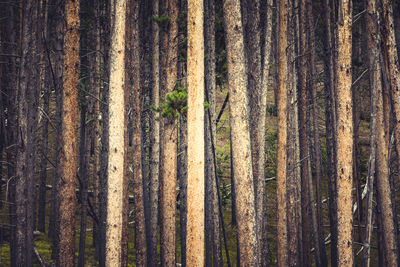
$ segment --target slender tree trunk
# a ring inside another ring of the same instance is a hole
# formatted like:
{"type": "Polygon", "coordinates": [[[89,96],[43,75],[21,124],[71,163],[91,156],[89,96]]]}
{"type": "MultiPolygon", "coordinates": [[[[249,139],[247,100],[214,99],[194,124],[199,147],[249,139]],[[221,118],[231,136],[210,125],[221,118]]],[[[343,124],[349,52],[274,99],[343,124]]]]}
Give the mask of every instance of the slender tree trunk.
{"type": "Polygon", "coordinates": [[[227,62],[228,70],[228,85],[230,97],[230,123],[232,138],[232,147],[233,165],[235,176],[236,212],[238,227],[238,234],[240,253],[240,261],[243,266],[256,266],[258,265],[256,215],[254,201],[254,188],[251,157],[251,150],[249,126],[249,104],[246,89],[247,85],[246,74],[246,66],[243,36],[243,30],[241,22],[240,3],[238,0],[224,0],[224,19],[226,35],[227,62]]]}
{"type": "Polygon", "coordinates": [[[124,127],[122,127],[125,121],[124,106],[124,76],[125,38],[125,25],[126,1],[116,1],[114,6],[111,7],[112,27],[111,35],[110,64],[109,101],[108,105],[109,109],[109,139],[108,150],[109,154],[107,172],[108,179],[107,184],[108,191],[107,196],[107,210],[106,233],[106,253],[105,262],[106,266],[121,266],[121,240],[123,217],[123,172],[124,166],[124,127]]]}
{"type": "Polygon", "coordinates": [[[68,0],[65,4],[65,23],[64,50],[65,55],[64,60],[63,78],[62,107],[62,116],[60,166],[59,195],[60,204],[59,213],[60,218],[58,260],[57,265],[62,266],[73,266],[75,253],[75,217],[76,195],[75,191],[78,149],[77,144],[78,100],[79,47],[79,1],[68,0]]]}
{"type": "MultiPolygon", "coordinates": [[[[150,239],[148,245],[148,262],[149,266],[155,266],[157,263],[157,246],[158,220],[159,212],[158,208],[159,190],[159,175],[160,153],[160,123],[157,118],[157,114],[155,111],[152,115],[151,124],[152,127],[151,132],[151,145],[150,180],[150,218],[149,225],[150,239]]],[[[152,25],[152,106],[159,107],[160,85],[160,61],[159,45],[160,41],[159,34],[159,27],[157,22],[153,20],[152,25]]],[[[159,0],[153,0],[153,17],[158,17],[159,11],[159,0]]]]}
{"type": "Polygon", "coordinates": [[[278,41],[278,62],[279,66],[278,75],[278,86],[279,90],[278,95],[278,140],[277,163],[277,210],[278,214],[277,231],[277,252],[278,266],[283,267],[287,265],[288,246],[287,239],[287,229],[286,200],[287,196],[286,187],[287,182],[286,179],[287,172],[286,168],[287,154],[286,156],[287,136],[287,89],[286,85],[287,69],[287,56],[286,52],[287,46],[288,14],[288,4],[287,0],[279,1],[279,13],[278,18],[279,22],[278,41]]]}
{"type": "MultiPolygon", "coordinates": [[[[306,92],[307,82],[306,78],[307,74],[306,56],[307,51],[306,24],[306,18],[307,14],[306,9],[306,0],[300,0],[299,14],[300,18],[299,29],[300,29],[299,36],[299,48],[300,53],[299,72],[299,124],[300,146],[301,177],[301,191],[302,213],[302,253],[303,257],[302,266],[311,266],[310,256],[311,246],[311,217],[310,196],[308,163],[309,159],[307,132],[307,90],[306,92]]],[[[317,266],[320,266],[320,257],[319,250],[316,254],[317,262],[317,266]]]]}
{"type": "Polygon", "coordinates": [[[204,5],[203,1],[189,0],[188,3],[188,176],[187,199],[188,204],[187,219],[187,245],[186,260],[187,266],[203,266],[205,262],[204,258],[204,207],[205,199],[204,154],[205,150],[204,141],[204,37],[203,30],[204,22],[203,15],[204,5]]]}
{"type": "Polygon", "coordinates": [[[34,196],[36,185],[35,176],[35,140],[37,124],[37,118],[40,82],[38,69],[37,65],[39,62],[37,46],[38,36],[38,13],[39,1],[26,1],[21,6],[22,10],[21,25],[22,29],[21,36],[21,57],[19,73],[19,84],[17,94],[17,114],[18,122],[16,166],[15,189],[15,227],[13,243],[11,245],[15,250],[15,266],[31,266],[33,253],[33,231],[34,219],[33,214],[35,201],[34,196]]]}
{"type": "Polygon", "coordinates": [[[338,266],[352,266],[353,262],[352,237],[352,182],[353,178],[352,171],[353,161],[351,157],[345,155],[352,155],[353,151],[352,98],[351,86],[352,84],[351,61],[351,55],[352,37],[351,33],[352,23],[352,5],[351,1],[343,0],[338,8],[339,18],[337,28],[337,63],[336,70],[337,110],[337,129],[336,133],[337,137],[336,151],[337,155],[337,175],[338,179],[337,188],[338,226],[338,266]]]}
{"type": "MultiPolygon", "coordinates": [[[[177,174],[177,123],[176,119],[162,118],[162,133],[160,143],[161,148],[160,177],[160,201],[161,223],[161,262],[162,266],[174,266],[176,262],[175,250],[176,242],[176,228],[175,224],[176,216],[176,196],[177,174]]],[[[164,98],[166,94],[174,90],[176,85],[177,79],[178,36],[178,24],[177,22],[179,6],[177,0],[165,1],[164,12],[167,12],[170,22],[168,26],[168,47],[166,56],[165,87],[162,86],[162,95],[164,98]]]]}

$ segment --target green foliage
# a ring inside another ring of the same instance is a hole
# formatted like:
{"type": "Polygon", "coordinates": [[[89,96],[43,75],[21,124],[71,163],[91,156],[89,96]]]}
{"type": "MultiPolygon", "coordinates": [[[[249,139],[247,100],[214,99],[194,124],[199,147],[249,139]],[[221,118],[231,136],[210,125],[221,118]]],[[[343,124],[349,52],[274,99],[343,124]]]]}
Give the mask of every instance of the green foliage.
{"type": "MultiPolygon", "coordinates": [[[[186,119],[187,107],[187,87],[177,84],[176,89],[171,92],[167,93],[163,99],[161,99],[161,103],[159,107],[155,107],[154,105],[151,105],[151,109],[156,112],[160,112],[160,116],[163,118],[176,119],[182,116],[186,119]]],[[[209,103],[205,102],[204,105],[205,109],[209,109],[209,103]]]]}
{"type": "Polygon", "coordinates": [[[163,15],[159,16],[153,16],[152,19],[153,21],[157,22],[160,26],[164,26],[169,24],[171,20],[171,18],[167,16],[163,15]]]}

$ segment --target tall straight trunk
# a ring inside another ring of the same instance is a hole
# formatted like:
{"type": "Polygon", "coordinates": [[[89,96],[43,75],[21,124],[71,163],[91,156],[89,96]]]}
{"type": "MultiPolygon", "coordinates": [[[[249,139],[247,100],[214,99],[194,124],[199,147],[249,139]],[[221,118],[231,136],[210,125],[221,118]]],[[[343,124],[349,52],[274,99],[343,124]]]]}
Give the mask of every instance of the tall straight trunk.
{"type": "Polygon", "coordinates": [[[106,232],[106,251],[105,262],[106,266],[121,266],[121,247],[123,215],[123,183],[124,161],[124,126],[125,120],[124,107],[125,103],[124,94],[124,76],[125,38],[125,25],[126,1],[116,1],[114,6],[111,6],[111,12],[112,16],[111,25],[110,69],[109,94],[109,101],[108,105],[109,111],[109,141],[108,148],[107,187],[107,209],[106,232]]]}
{"type": "Polygon", "coordinates": [[[288,250],[287,229],[286,201],[287,197],[287,180],[286,182],[287,168],[286,164],[287,158],[286,152],[287,140],[287,91],[286,82],[288,65],[287,67],[287,56],[286,52],[287,46],[288,16],[288,0],[279,1],[279,12],[278,19],[279,23],[278,40],[278,89],[278,100],[277,104],[278,112],[278,139],[277,162],[277,211],[278,215],[277,228],[277,254],[278,266],[283,267],[287,265],[288,250]]]}
{"type": "Polygon", "coordinates": [[[204,20],[203,15],[204,5],[203,1],[189,0],[188,3],[188,97],[188,111],[187,115],[188,131],[188,161],[187,202],[188,206],[187,215],[187,243],[186,262],[187,266],[203,266],[205,262],[204,251],[204,225],[205,183],[205,179],[204,175],[205,169],[204,155],[205,151],[204,140],[204,36],[203,32],[204,20]]]}
{"type": "MultiPolygon", "coordinates": [[[[307,126],[307,90],[306,92],[307,84],[307,74],[306,55],[307,51],[306,24],[306,0],[300,0],[299,14],[300,16],[299,31],[299,50],[300,54],[299,71],[299,127],[300,149],[301,173],[301,192],[302,214],[302,253],[303,257],[302,266],[310,266],[311,236],[311,215],[310,198],[309,200],[310,193],[309,182],[308,182],[310,174],[308,170],[309,153],[308,149],[307,126]]],[[[317,266],[320,266],[319,252],[317,248],[316,252],[317,262],[317,266]]]]}
{"type": "Polygon", "coordinates": [[[337,47],[336,78],[337,102],[337,124],[336,131],[337,141],[336,145],[337,163],[337,198],[338,220],[338,266],[351,266],[353,262],[352,235],[352,183],[353,177],[352,172],[353,160],[351,156],[353,152],[353,131],[352,96],[351,87],[352,83],[351,60],[352,34],[351,35],[352,23],[352,3],[348,0],[343,0],[338,8],[339,18],[337,26],[337,47]]]}
{"type": "Polygon", "coordinates": [[[247,85],[246,72],[246,66],[242,22],[241,24],[240,1],[236,0],[224,0],[224,18],[227,56],[228,76],[228,85],[230,97],[230,125],[231,129],[233,166],[235,177],[236,211],[238,230],[238,236],[240,255],[240,263],[244,266],[258,266],[258,247],[257,236],[254,188],[251,155],[251,150],[249,126],[249,102],[246,90],[247,85]]]}
{"type": "MultiPolygon", "coordinates": [[[[160,198],[161,232],[160,236],[161,240],[161,264],[164,266],[174,266],[176,262],[175,247],[176,249],[176,228],[175,224],[176,216],[176,196],[177,174],[177,123],[176,119],[162,118],[160,145],[161,152],[160,159],[160,198]]],[[[168,35],[164,38],[168,37],[167,41],[168,45],[166,57],[165,84],[161,87],[162,91],[161,94],[163,98],[167,93],[172,92],[175,88],[177,80],[178,34],[178,25],[177,21],[179,10],[178,0],[166,1],[163,8],[170,20],[167,31],[168,35]]]]}
{"type": "Polygon", "coordinates": [[[220,226],[219,205],[215,171],[215,167],[213,159],[213,147],[216,141],[216,63],[215,40],[215,4],[214,0],[208,0],[204,2],[205,17],[204,26],[205,52],[208,56],[205,62],[205,86],[206,100],[209,104],[209,108],[206,112],[205,125],[205,150],[205,159],[206,163],[205,170],[206,183],[205,208],[206,223],[205,227],[206,239],[206,265],[223,266],[222,249],[220,226]]]}
{"type": "MultiPolygon", "coordinates": [[[[157,263],[157,243],[158,223],[158,219],[159,179],[160,149],[160,123],[157,117],[157,113],[153,112],[151,120],[151,136],[150,175],[150,190],[149,194],[150,202],[150,220],[148,225],[149,227],[150,236],[148,244],[148,262],[149,266],[155,266],[157,263]]],[[[152,25],[152,106],[159,107],[160,85],[160,56],[159,47],[160,43],[159,32],[159,27],[157,22],[153,20],[152,25]]],[[[153,17],[158,17],[159,11],[159,0],[153,0],[153,17]]]]}
{"type": "MultiPolygon", "coordinates": [[[[321,166],[321,155],[319,133],[318,111],[317,98],[317,87],[315,83],[316,76],[315,39],[313,12],[312,1],[307,1],[307,27],[308,33],[309,55],[309,66],[308,64],[309,72],[309,90],[312,108],[312,116],[313,133],[312,133],[314,142],[315,176],[316,185],[315,189],[316,193],[316,208],[317,226],[318,240],[316,240],[315,245],[319,247],[320,254],[321,266],[327,266],[328,262],[327,261],[326,249],[325,245],[323,224],[322,203],[322,188],[321,184],[322,180],[321,166]]],[[[310,194],[314,194],[312,189],[310,194]]]]}
{"type": "Polygon", "coordinates": [[[259,245],[258,250],[258,259],[261,259],[261,249],[263,241],[263,209],[265,189],[265,173],[264,168],[265,157],[263,152],[265,148],[264,136],[265,134],[265,107],[262,102],[264,97],[262,84],[261,53],[260,0],[247,0],[247,22],[245,26],[246,30],[246,42],[248,61],[247,60],[248,84],[248,93],[250,105],[250,128],[251,142],[252,162],[255,196],[256,219],[257,231],[257,237],[259,245]]]}
{"type": "Polygon", "coordinates": [[[60,170],[59,191],[59,214],[60,218],[59,233],[59,245],[57,263],[60,266],[73,266],[75,254],[75,217],[76,195],[75,191],[78,149],[77,145],[78,99],[79,58],[79,28],[80,24],[79,17],[79,1],[68,0],[65,4],[65,30],[63,50],[65,54],[64,60],[63,79],[61,133],[60,170]]]}
{"type": "Polygon", "coordinates": [[[367,191],[366,201],[365,226],[366,224],[363,257],[363,267],[369,267],[371,264],[371,240],[373,229],[373,223],[372,219],[373,215],[373,200],[374,180],[376,168],[376,161],[377,135],[378,111],[377,113],[378,98],[382,101],[382,93],[381,66],[380,36],[379,23],[380,19],[377,10],[377,0],[367,0],[367,7],[366,27],[367,33],[367,44],[369,60],[369,68],[370,70],[369,75],[371,91],[371,109],[370,132],[370,156],[368,164],[368,174],[366,183],[367,191]]]}
{"type": "Polygon", "coordinates": [[[16,258],[12,266],[31,266],[33,253],[33,231],[34,219],[33,215],[34,207],[34,194],[36,186],[35,175],[35,140],[37,124],[37,116],[40,84],[39,73],[37,65],[39,61],[37,50],[38,30],[38,13],[39,1],[25,1],[21,7],[22,9],[21,55],[21,59],[19,73],[19,84],[17,94],[18,107],[17,108],[18,127],[17,142],[16,170],[15,185],[15,227],[13,233],[14,237],[11,246],[14,246],[16,258]]]}

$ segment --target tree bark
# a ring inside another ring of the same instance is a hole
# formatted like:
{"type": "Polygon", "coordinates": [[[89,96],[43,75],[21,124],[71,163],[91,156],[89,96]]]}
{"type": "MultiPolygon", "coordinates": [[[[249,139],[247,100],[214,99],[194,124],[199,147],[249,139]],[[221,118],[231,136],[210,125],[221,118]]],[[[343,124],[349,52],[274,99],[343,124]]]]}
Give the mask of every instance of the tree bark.
{"type": "Polygon", "coordinates": [[[187,202],[188,206],[187,215],[187,243],[186,262],[187,266],[203,266],[205,262],[204,258],[204,207],[205,199],[204,154],[205,150],[204,141],[204,37],[203,30],[204,22],[203,15],[204,5],[203,1],[188,0],[188,118],[188,167],[187,202]]]}
{"type": "Polygon", "coordinates": [[[252,171],[251,150],[249,126],[249,102],[246,90],[247,85],[246,72],[246,66],[244,46],[240,9],[240,1],[236,0],[224,0],[224,18],[226,37],[227,60],[228,72],[228,85],[230,97],[230,123],[232,138],[232,147],[233,165],[235,177],[236,211],[238,230],[238,236],[240,252],[240,263],[244,266],[257,266],[258,262],[258,256],[257,249],[258,247],[257,236],[253,175],[252,171]]]}
{"type": "MultiPolygon", "coordinates": [[[[161,266],[174,266],[176,262],[175,248],[176,244],[176,228],[175,224],[176,216],[176,196],[177,174],[177,119],[163,118],[161,123],[162,133],[160,140],[160,147],[161,151],[160,160],[160,198],[161,232],[160,236],[161,242],[161,266]]],[[[162,91],[161,94],[163,98],[167,93],[172,92],[175,88],[177,80],[178,35],[178,25],[177,21],[179,10],[178,0],[165,1],[163,8],[170,20],[167,30],[168,35],[166,36],[168,45],[166,57],[165,72],[165,84],[161,87],[162,91]]]]}
{"type": "Polygon", "coordinates": [[[109,151],[107,173],[108,178],[107,185],[108,190],[107,197],[107,210],[106,233],[106,255],[105,262],[106,266],[121,266],[121,239],[123,218],[123,180],[124,158],[124,127],[120,127],[125,123],[124,104],[124,76],[125,38],[125,25],[126,1],[116,1],[115,6],[111,6],[112,27],[111,36],[110,61],[109,101],[108,105],[109,111],[109,136],[108,153],[109,151]]]}
{"type": "Polygon", "coordinates": [[[345,155],[352,155],[353,151],[353,131],[352,96],[351,87],[352,83],[351,60],[352,34],[351,36],[352,20],[352,5],[351,1],[343,0],[338,8],[339,17],[337,27],[337,55],[336,70],[337,110],[337,125],[336,129],[337,142],[336,146],[337,162],[337,197],[338,219],[338,266],[352,266],[353,262],[352,237],[352,183],[353,177],[352,172],[353,158],[345,155]]]}
{"type": "Polygon", "coordinates": [[[80,24],[79,17],[79,1],[67,0],[65,4],[65,30],[63,50],[65,54],[64,61],[62,103],[61,136],[60,169],[59,192],[59,217],[60,215],[58,260],[57,265],[62,266],[73,266],[75,253],[75,217],[76,197],[75,188],[76,180],[78,148],[77,144],[78,100],[79,53],[79,28],[80,24]]]}
{"type": "Polygon", "coordinates": [[[277,238],[277,252],[278,266],[283,267],[287,265],[288,246],[287,235],[287,226],[286,203],[287,193],[286,189],[287,185],[286,177],[287,173],[287,157],[286,153],[287,141],[287,89],[286,85],[287,71],[287,56],[286,52],[287,46],[288,16],[288,4],[287,0],[279,1],[279,15],[278,19],[279,23],[278,40],[278,62],[279,66],[278,73],[278,101],[277,105],[278,111],[278,140],[277,163],[277,208],[278,216],[277,229],[278,233],[277,238]]]}
{"type": "MultiPolygon", "coordinates": [[[[157,244],[158,222],[159,210],[158,208],[159,192],[160,144],[160,123],[157,117],[157,113],[153,111],[151,122],[151,145],[150,188],[150,218],[149,225],[150,239],[148,243],[148,262],[149,266],[155,266],[157,263],[157,244]]],[[[160,56],[159,47],[160,43],[159,32],[159,27],[157,22],[153,20],[152,25],[152,104],[155,108],[159,106],[160,87],[160,56]]],[[[153,0],[153,17],[158,17],[159,13],[159,0],[153,0]]]]}
{"type": "Polygon", "coordinates": [[[35,192],[36,185],[35,178],[35,161],[36,157],[35,152],[36,133],[38,113],[40,80],[38,68],[39,59],[37,47],[38,37],[38,13],[39,1],[27,1],[22,3],[21,24],[22,29],[21,36],[21,57],[19,73],[19,84],[17,94],[17,121],[18,123],[16,164],[15,191],[15,227],[13,232],[14,236],[13,243],[10,245],[14,247],[16,260],[13,262],[16,266],[32,266],[33,244],[33,236],[35,192]]]}

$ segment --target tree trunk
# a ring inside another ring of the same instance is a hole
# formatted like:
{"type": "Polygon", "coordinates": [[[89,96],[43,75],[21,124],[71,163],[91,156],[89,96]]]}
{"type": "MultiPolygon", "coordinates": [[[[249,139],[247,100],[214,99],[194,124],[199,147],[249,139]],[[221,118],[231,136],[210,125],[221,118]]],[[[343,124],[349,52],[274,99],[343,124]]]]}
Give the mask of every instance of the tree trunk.
{"type": "Polygon", "coordinates": [[[57,265],[62,266],[73,266],[75,253],[75,217],[76,195],[75,191],[78,149],[77,145],[78,99],[79,54],[79,34],[78,32],[80,24],[79,17],[79,1],[68,0],[65,4],[65,20],[64,51],[65,55],[64,60],[63,78],[62,107],[62,116],[60,164],[59,197],[60,202],[59,217],[60,215],[58,260],[57,265]]]}
{"type": "Polygon", "coordinates": [[[279,13],[278,18],[279,22],[278,41],[278,62],[279,66],[278,75],[278,101],[277,105],[278,111],[278,139],[277,162],[277,210],[278,214],[277,231],[277,254],[278,266],[283,267],[287,265],[288,250],[287,231],[287,217],[286,213],[287,185],[286,177],[287,173],[287,157],[286,153],[287,139],[287,89],[286,85],[287,71],[287,56],[286,52],[287,46],[288,16],[288,0],[284,0],[279,2],[279,13]]]}
{"type": "MultiPolygon", "coordinates": [[[[176,228],[175,224],[176,216],[176,196],[177,174],[177,119],[163,118],[161,126],[162,128],[160,142],[161,155],[160,156],[160,202],[161,224],[161,262],[162,266],[174,266],[176,262],[175,250],[176,244],[176,228]]],[[[162,91],[161,93],[162,97],[175,89],[177,78],[178,36],[178,25],[177,21],[179,10],[178,0],[165,1],[164,14],[170,18],[170,22],[168,26],[168,35],[166,36],[168,45],[166,57],[165,82],[164,86],[161,86],[162,91]]]]}
{"type": "MultiPolygon", "coordinates": [[[[150,239],[148,243],[148,262],[149,266],[154,266],[158,263],[157,258],[157,243],[158,223],[159,209],[158,211],[159,189],[159,177],[160,155],[160,123],[157,117],[157,113],[153,111],[151,122],[151,148],[150,176],[150,218],[149,225],[150,239]]],[[[160,42],[159,37],[159,27],[157,22],[153,20],[152,25],[152,104],[155,108],[159,106],[160,87],[160,59],[159,46],[160,42]]],[[[159,0],[153,0],[153,17],[158,17],[159,13],[159,0]]]]}
{"type": "Polygon", "coordinates": [[[204,154],[205,150],[204,141],[204,38],[203,29],[204,23],[203,14],[204,6],[203,1],[188,0],[188,115],[188,163],[187,202],[188,206],[187,215],[187,243],[186,262],[187,266],[203,266],[205,262],[204,257],[204,207],[205,199],[204,154]]]}
{"type": "MultiPolygon", "coordinates": [[[[310,266],[311,264],[310,258],[311,244],[311,217],[310,196],[308,163],[309,159],[307,131],[307,79],[306,81],[307,74],[306,55],[307,51],[306,24],[306,0],[300,0],[299,14],[300,18],[299,29],[300,29],[299,36],[299,50],[300,54],[299,69],[299,127],[300,149],[301,175],[301,192],[302,214],[302,255],[303,259],[302,264],[304,266],[310,266]]],[[[320,266],[320,262],[319,251],[316,254],[317,262],[317,266],[320,266]]]]}
{"type": "Polygon", "coordinates": [[[261,60],[261,38],[260,15],[260,0],[247,0],[247,22],[245,26],[246,30],[245,39],[247,50],[247,56],[248,92],[250,107],[250,131],[251,141],[252,163],[253,177],[254,181],[256,217],[257,237],[259,246],[257,259],[261,259],[261,248],[263,245],[262,233],[263,219],[263,200],[265,192],[265,173],[264,168],[265,157],[263,152],[265,148],[264,136],[265,134],[265,106],[263,106],[263,99],[266,95],[262,83],[261,60]]]}
{"type": "Polygon", "coordinates": [[[351,87],[352,83],[351,60],[352,34],[351,36],[352,18],[352,5],[351,1],[343,0],[338,8],[339,18],[337,28],[337,63],[336,70],[337,110],[337,125],[336,129],[337,142],[336,146],[337,160],[337,178],[338,176],[337,191],[338,225],[338,266],[352,266],[353,262],[352,237],[352,185],[353,177],[352,172],[353,160],[351,156],[353,152],[352,97],[351,87]]]}
{"type": "Polygon", "coordinates": [[[106,257],[105,262],[106,266],[121,266],[121,239],[123,218],[123,187],[124,153],[124,127],[122,127],[125,121],[124,106],[124,70],[125,42],[125,25],[126,1],[116,1],[114,6],[111,7],[112,21],[110,56],[110,62],[109,101],[108,105],[109,111],[109,136],[108,153],[109,151],[107,173],[108,178],[107,185],[108,190],[107,197],[107,210],[106,233],[106,257]]]}
{"type": "Polygon", "coordinates": [[[256,215],[254,201],[254,188],[251,157],[251,150],[249,126],[249,104],[246,89],[247,85],[246,74],[246,66],[243,36],[243,30],[241,22],[240,3],[238,0],[224,0],[224,19],[226,35],[227,62],[228,70],[228,85],[230,97],[230,123],[232,138],[232,149],[233,165],[235,177],[236,211],[238,230],[238,236],[240,252],[240,261],[242,266],[256,266],[258,265],[256,215]]]}
{"type": "Polygon", "coordinates": [[[17,114],[18,122],[16,166],[15,189],[15,227],[13,243],[10,245],[14,247],[16,258],[14,262],[15,266],[32,266],[33,242],[33,236],[35,192],[36,185],[35,176],[35,148],[39,98],[40,79],[37,65],[39,62],[37,46],[38,36],[38,13],[39,1],[27,1],[22,3],[21,40],[21,57],[19,73],[19,84],[17,94],[17,114]]]}

